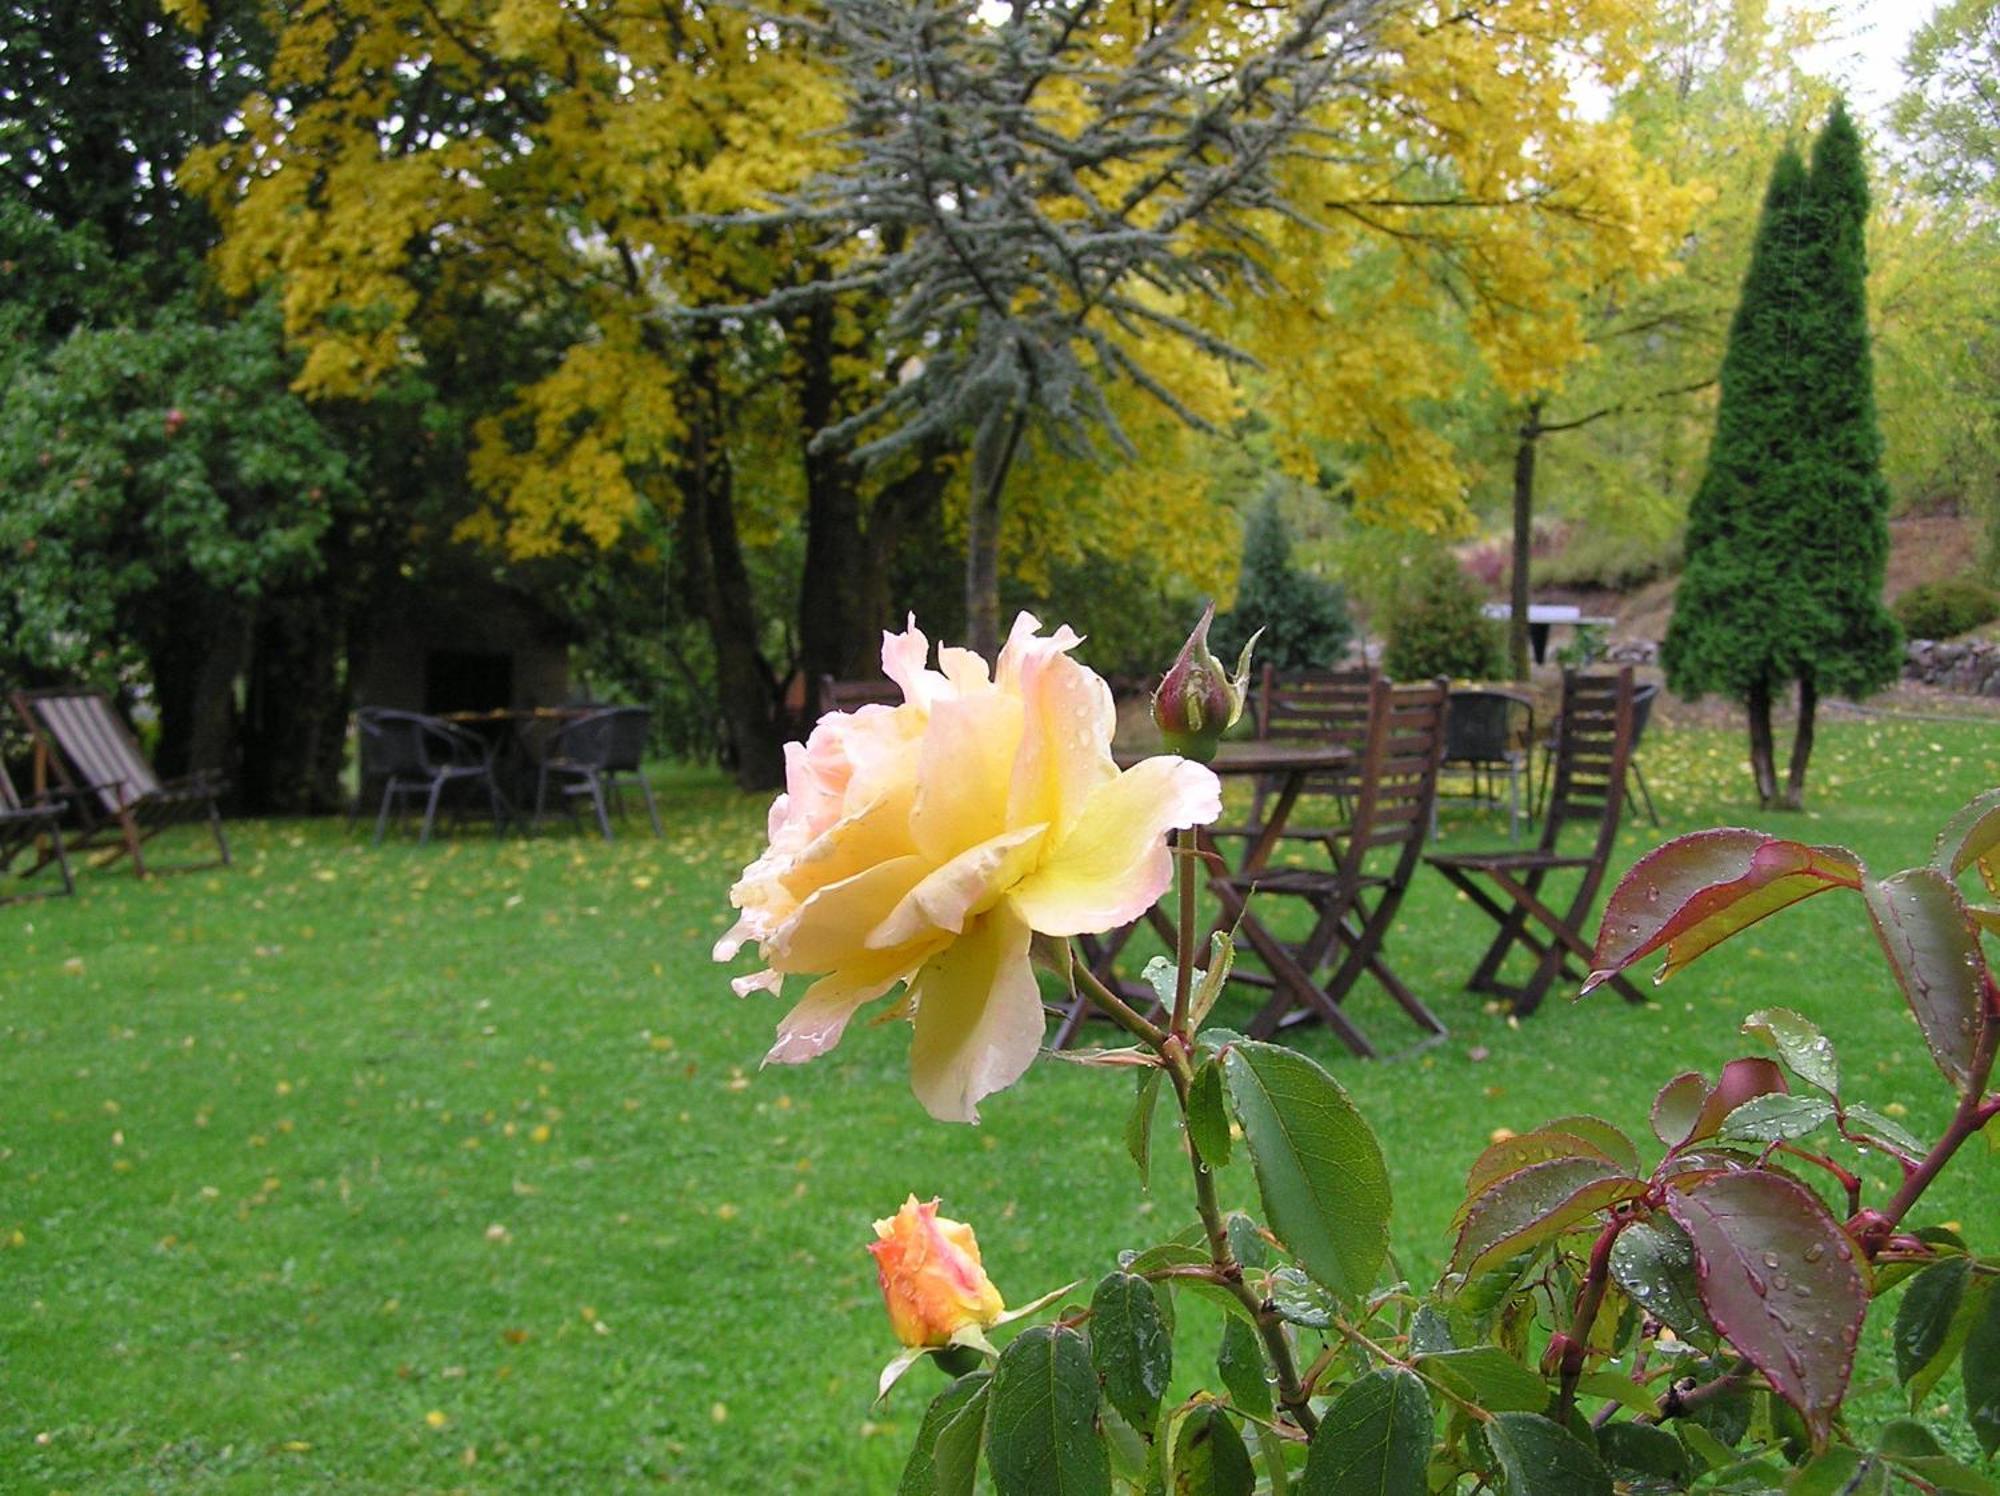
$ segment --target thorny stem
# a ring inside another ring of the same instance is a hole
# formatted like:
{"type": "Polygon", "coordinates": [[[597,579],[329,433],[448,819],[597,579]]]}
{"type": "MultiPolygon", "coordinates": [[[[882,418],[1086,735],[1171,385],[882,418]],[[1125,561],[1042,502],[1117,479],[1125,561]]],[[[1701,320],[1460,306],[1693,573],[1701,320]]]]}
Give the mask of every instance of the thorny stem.
{"type": "MultiPolygon", "coordinates": [[[[1210,1170],[1192,1145],[1188,1151],[1194,1179],[1198,1212],[1206,1234],[1212,1263],[1224,1287],[1247,1309],[1262,1339],[1276,1375],[1279,1404],[1308,1436],[1317,1430],[1318,1420],[1310,1405],[1310,1393],[1300,1380],[1290,1343],[1286,1340],[1282,1321],[1243,1280],[1243,1268],[1234,1255],[1210,1170]]],[[[1162,1042],[1161,1050],[1181,1111],[1185,1133],[1192,1073],[1184,1046],[1162,1042]]]]}
{"type": "Polygon", "coordinates": [[[1586,1360],[1590,1335],[1607,1288],[1611,1253],[1617,1239],[1631,1219],[1628,1215],[1618,1215],[1608,1222],[1599,1234],[1590,1257],[1585,1284],[1580,1295],[1560,1363],[1560,1386],[1555,1418],[1558,1423],[1565,1422],[1574,1404],[1576,1389],[1586,1360]]]}
{"type": "Polygon", "coordinates": [[[1080,975],[1081,983],[1093,1001],[1114,1021],[1155,1050],[1164,1054],[1167,1034],[1138,1013],[1091,971],[1087,964],[1072,961],[1072,976],[1080,975]]]}
{"type": "Polygon", "coordinates": [[[1833,1175],[1839,1182],[1847,1197],[1850,1214],[1859,1211],[1862,1179],[1826,1156],[1796,1147],[1788,1142],[1780,1141],[1775,1150],[1816,1165],[1833,1175]]]}
{"type": "Polygon", "coordinates": [[[1179,895],[1179,909],[1175,1000],[1170,1031],[1184,1040],[1189,1037],[1188,1026],[1194,961],[1195,887],[1190,864],[1197,850],[1193,831],[1184,829],[1175,832],[1175,846],[1180,855],[1175,858],[1179,895]]]}
{"type": "MultiPolygon", "coordinates": [[[[1967,1086],[1949,1125],[1923,1161],[1908,1174],[1895,1196],[1882,1209],[1888,1229],[1898,1225],[1959,1147],[2000,1113],[2000,1095],[1989,1097],[1982,1095],[1994,1068],[1996,1051],[2000,1051],[2000,988],[1989,975],[1985,982],[1988,1013],[1970,1069],[1967,1086]]],[[[1885,1231],[1873,1241],[1877,1250],[1889,1233],[1885,1231]]]]}

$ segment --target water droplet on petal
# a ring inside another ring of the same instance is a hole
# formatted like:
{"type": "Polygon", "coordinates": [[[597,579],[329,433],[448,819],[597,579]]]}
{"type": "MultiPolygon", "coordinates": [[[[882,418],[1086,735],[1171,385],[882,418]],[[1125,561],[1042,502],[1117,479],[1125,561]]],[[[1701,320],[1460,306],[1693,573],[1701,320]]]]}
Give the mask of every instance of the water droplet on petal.
{"type": "Polygon", "coordinates": [[[1807,1246],[1803,1254],[1804,1260],[1809,1263],[1818,1262],[1824,1256],[1825,1246],[1824,1242],[1815,1242],[1807,1246]]]}
{"type": "Polygon", "coordinates": [[[1793,1292],[1798,1299],[1810,1299],[1812,1295],[1812,1289],[1808,1284],[1801,1282],[1794,1285],[1793,1292]]]}
{"type": "Polygon", "coordinates": [[[1766,1250],[1762,1255],[1762,1261],[1766,1267],[1774,1269],[1779,1266],[1780,1259],[1775,1252],[1766,1250]]]}
{"type": "Polygon", "coordinates": [[[1780,1292],[1786,1291],[1791,1285],[1791,1280],[1787,1274],[1780,1272],[1775,1274],[1772,1280],[1772,1287],[1780,1292]]]}

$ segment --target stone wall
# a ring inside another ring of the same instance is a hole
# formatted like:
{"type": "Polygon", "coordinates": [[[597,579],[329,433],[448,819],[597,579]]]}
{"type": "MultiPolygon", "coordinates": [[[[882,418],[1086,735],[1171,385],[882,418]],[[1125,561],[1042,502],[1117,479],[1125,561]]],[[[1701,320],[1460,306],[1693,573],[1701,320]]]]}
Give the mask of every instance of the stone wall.
{"type": "Polygon", "coordinates": [[[1910,640],[1906,646],[1905,679],[1963,693],[2000,698],[2000,640],[1972,640],[1950,641],[1910,640]]]}

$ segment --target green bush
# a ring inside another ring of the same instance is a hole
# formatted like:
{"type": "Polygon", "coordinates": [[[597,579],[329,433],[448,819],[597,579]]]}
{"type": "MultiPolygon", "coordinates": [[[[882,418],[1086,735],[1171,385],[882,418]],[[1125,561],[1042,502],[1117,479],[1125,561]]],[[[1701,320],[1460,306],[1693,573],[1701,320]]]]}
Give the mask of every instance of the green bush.
{"type": "Polygon", "coordinates": [[[1627,593],[1678,570],[1682,560],[1678,536],[1659,537],[1594,525],[1575,531],[1555,554],[1533,560],[1532,578],[1536,587],[1587,587],[1627,593]]]}
{"type": "Polygon", "coordinates": [[[1440,551],[1422,559],[1397,592],[1388,620],[1384,668],[1393,679],[1414,680],[1437,676],[1465,679],[1489,678],[1500,671],[1503,654],[1499,624],[1483,616],[1480,592],[1448,553],[1440,551]]]}
{"type": "Polygon", "coordinates": [[[2000,594],[1967,575],[1915,586],[1897,598],[1891,608],[1907,637],[1937,640],[1953,637],[2000,617],[2000,594]]]}
{"type": "Polygon", "coordinates": [[[1353,633],[1343,589],[1291,564],[1290,536],[1274,492],[1266,494],[1246,522],[1244,554],[1234,608],[1217,620],[1213,633],[1215,649],[1222,659],[1232,662],[1245,643],[1261,629],[1256,659],[1283,669],[1330,667],[1339,662],[1353,633]]]}

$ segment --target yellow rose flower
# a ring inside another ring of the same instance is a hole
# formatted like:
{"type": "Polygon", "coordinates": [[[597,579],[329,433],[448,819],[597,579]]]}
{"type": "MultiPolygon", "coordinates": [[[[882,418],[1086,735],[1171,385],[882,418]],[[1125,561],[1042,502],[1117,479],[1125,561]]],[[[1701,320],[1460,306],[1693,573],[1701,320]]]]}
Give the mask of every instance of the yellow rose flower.
{"type": "Polygon", "coordinates": [[[942,1347],[965,1326],[990,1327],[1004,1310],[1003,1300],[981,1266],[980,1252],[970,1225],[937,1216],[938,1200],[920,1203],[912,1193],[895,1216],[873,1223],[878,1240],[867,1245],[876,1262],[879,1281],[894,1334],[909,1347],[942,1347]]]}
{"type": "Polygon", "coordinates": [[[928,640],[914,625],[884,638],[883,666],[906,700],[823,717],[806,742],[787,746],[787,789],[770,808],[768,845],[730,891],[741,917],[714,949],[722,961],[754,941],[768,967],[732,983],[738,993],[778,989],[787,974],[817,977],[781,1023],[767,1062],[800,1063],[832,1048],[857,1009],[903,983],[915,1030],[911,1053],[913,1090],[939,1120],[976,1121],[979,1099],[1016,1081],[1040,1047],[1045,1018],[1029,958],[1030,936],[1100,933],[1137,919],[1172,881],[1167,831],[1212,821],[1220,812],[1219,783],[1208,768],[1166,755],[1121,772],[1110,755],[1115,712],[1107,684],[1068,655],[1081,639],[1065,626],[1043,639],[1037,619],[1018,617],[992,671],[971,651],[944,647],[930,669],[928,640]]]}

